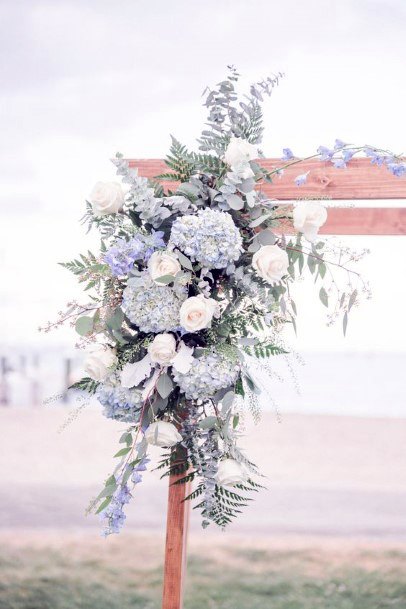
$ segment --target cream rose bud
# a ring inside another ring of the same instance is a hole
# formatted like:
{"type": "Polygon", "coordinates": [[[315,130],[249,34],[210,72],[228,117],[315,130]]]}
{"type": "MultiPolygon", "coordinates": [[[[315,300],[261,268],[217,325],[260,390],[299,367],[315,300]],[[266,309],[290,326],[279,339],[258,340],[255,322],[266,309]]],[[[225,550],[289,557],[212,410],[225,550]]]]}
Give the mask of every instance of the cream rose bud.
{"type": "Polygon", "coordinates": [[[161,447],[171,447],[181,441],[182,437],[175,426],[171,423],[163,421],[158,421],[149,425],[145,432],[145,438],[148,443],[154,445],[161,447]]]}
{"type": "Polygon", "coordinates": [[[217,474],[217,481],[220,486],[234,486],[237,484],[244,484],[247,480],[247,476],[245,470],[242,465],[233,459],[225,459],[220,461],[217,474]]]}
{"type": "Polygon", "coordinates": [[[306,238],[310,241],[313,241],[317,235],[319,228],[327,221],[327,211],[324,205],[317,202],[309,201],[299,203],[294,207],[293,214],[293,218],[294,228],[299,232],[303,233],[306,238]]]}
{"type": "Polygon", "coordinates": [[[218,311],[218,304],[213,298],[206,298],[202,295],[191,297],[184,301],[180,309],[180,322],[182,327],[189,332],[196,332],[210,326],[213,317],[218,311]]]}
{"type": "Polygon", "coordinates": [[[165,251],[157,251],[153,253],[148,262],[148,268],[151,278],[159,285],[165,285],[157,280],[158,278],[167,275],[175,276],[181,269],[180,264],[175,254],[165,251]]]}
{"type": "Polygon", "coordinates": [[[84,370],[89,377],[96,381],[102,381],[108,376],[110,367],[116,362],[116,353],[114,349],[107,347],[100,347],[89,353],[84,363],[84,370]]]}
{"type": "Polygon", "coordinates": [[[256,273],[267,282],[271,284],[275,284],[280,283],[282,277],[286,274],[289,264],[287,252],[276,245],[267,245],[262,247],[254,253],[252,260],[252,265],[256,273]]]}
{"type": "Polygon", "coordinates": [[[89,196],[89,200],[92,206],[93,211],[96,216],[102,216],[116,213],[121,210],[124,204],[124,192],[120,184],[116,182],[103,182],[99,181],[95,185],[89,196]]]}
{"type": "Polygon", "coordinates": [[[176,341],[174,336],[169,333],[161,333],[163,334],[156,335],[154,339],[148,347],[148,352],[152,361],[153,362],[165,366],[169,365],[176,355],[176,341]]]}
{"type": "Polygon", "coordinates": [[[258,147],[241,138],[232,137],[228,145],[224,155],[224,159],[227,164],[233,168],[238,166],[243,163],[248,163],[248,161],[258,158],[258,147]]]}

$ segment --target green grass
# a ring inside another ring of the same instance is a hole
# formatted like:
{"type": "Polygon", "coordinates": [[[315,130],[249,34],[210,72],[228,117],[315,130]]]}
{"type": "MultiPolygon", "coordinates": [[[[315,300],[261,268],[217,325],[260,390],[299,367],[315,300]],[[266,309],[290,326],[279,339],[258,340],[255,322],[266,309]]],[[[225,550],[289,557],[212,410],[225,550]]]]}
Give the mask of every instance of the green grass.
{"type": "MultiPolygon", "coordinates": [[[[331,549],[269,550],[258,548],[243,549],[234,544],[209,551],[194,547],[190,557],[184,609],[406,609],[406,555],[398,550],[369,550],[361,549],[338,555],[331,549]]],[[[152,558],[145,560],[145,544],[128,539],[121,540],[104,552],[103,546],[82,550],[78,544],[58,547],[15,547],[4,545],[0,555],[0,609],[160,609],[162,566],[159,562],[161,547],[152,558]]]]}

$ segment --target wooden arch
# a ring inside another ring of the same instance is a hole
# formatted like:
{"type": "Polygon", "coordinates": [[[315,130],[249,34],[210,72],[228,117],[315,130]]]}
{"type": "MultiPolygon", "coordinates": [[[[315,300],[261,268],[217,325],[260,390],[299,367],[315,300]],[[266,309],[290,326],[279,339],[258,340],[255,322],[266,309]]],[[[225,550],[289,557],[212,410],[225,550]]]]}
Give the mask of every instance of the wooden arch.
{"type": "MultiPolygon", "coordinates": [[[[299,198],[318,197],[330,200],[385,200],[406,199],[406,179],[394,177],[386,167],[377,167],[372,165],[369,159],[352,159],[347,169],[335,169],[331,163],[314,160],[300,163],[300,170],[295,164],[286,169],[281,177],[276,176],[272,184],[264,184],[261,189],[269,198],[281,201],[294,201],[299,198]],[[296,175],[310,171],[306,184],[298,188],[293,181],[296,175]]],[[[183,502],[189,491],[187,484],[174,484],[178,476],[171,476],[169,482],[164,573],[163,600],[162,609],[182,609],[183,586],[185,572],[189,509],[189,502],[183,502]]],[[[330,208],[327,221],[320,231],[322,234],[345,235],[406,235],[406,207],[353,207],[344,206],[330,208]]],[[[129,160],[131,167],[138,168],[140,175],[151,179],[168,170],[163,160],[153,159],[129,160]]],[[[281,159],[261,159],[261,165],[270,171],[282,165],[281,159]]],[[[163,181],[162,185],[173,190],[176,183],[163,181]]]]}

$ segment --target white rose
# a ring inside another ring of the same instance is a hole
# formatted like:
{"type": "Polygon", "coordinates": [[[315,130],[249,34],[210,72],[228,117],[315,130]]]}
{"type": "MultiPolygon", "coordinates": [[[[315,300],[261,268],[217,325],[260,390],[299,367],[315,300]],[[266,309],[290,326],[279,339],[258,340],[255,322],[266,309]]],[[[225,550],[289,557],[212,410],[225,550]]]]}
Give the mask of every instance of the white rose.
{"type": "Polygon", "coordinates": [[[100,347],[89,353],[84,363],[84,369],[87,375],[94,380],[101,381],[107,377],[109,373],[109,369],[116,361],[116,353],[114,349],[107,347],[108,348],[100,347]]]}
{"type": "Polygon", "coordinates": [[[248,162],[240,162],[232,168],[234,173],[237,174],[240,179],[245,180],[254,177],[254,172],[248,162]]]}
{"type": "Polygon", "coordinates": [[[218,311],[218,304],[213,298],[206,298],[202,295],[191,297],[184,301],[180,309],[180,322],[183,328],[189,332],[196,332],[210,326],[213,317],[218,311]]]}
{"type": "Polygon", "coordinates": [[[148,263],[148,268],[151,278],[159,285],[163,285],[161,282],[157,281],[158,278],[167,275],[175,276],[181,269],[180,264],[175,254],[167,252],[156,251],[151,256],[148,263]]]}
{"type": "Polygon", "coordinates": [[[148,347],[148,351],[152,362],[154,362],[165,366],[169,365],[176,355],[176,342],[175,338],[172,334],[168,333],[163,333],[155,336],[154,340],[150,344],[148,347]]]}
{"type": "Polygon", "coordinates": [[[171,447],[181,441],[182,437],[175,426],[171,423],[163,421],[158,421],[149,425],[145,432],[145,439],[150,444],[162,447],[171,447]]]}
{"type": "Polygon", "coordinates": [[[293,218],[294,228],[299,232],[303,233],[306,238],[310,241],[314,240],[320,227],[327,221],[327,210],[322,204],[311,201],[299,202],[294,208],[293,213],[293,218]]]}
{"type": "Polygon", "coordinates": [[[124,202],[124,193],[120,184],[116,182],[103,182],[99,181],[95,185],[89,196],[89,200],[92,205],[93,211],[96,216],[102,216],[115,213],[122,209],[124,202]]]}
{"type": "Polygon", "coordinates": [[[289,263],[287,252],[276,245],[267,245],[261,247],[258,251],[253,254],[252,265],[257,274],[270,284],[276,284],[280,282],[282,278],[286,273],[289,265],[289,263]]]}
{"type": "Polygon", "coordinates": [[[217,481],[220,486],[233,486],[237,484],[244,484],[247,480],[247,476],[245,471],[242,465],[233,459],[226,459],[221,461],[220,461],[217,474],[217,481]]]}
{"type": "Polygon", "coordinates": [[[232,168],[240,166],[242,164],[246,164],[250,161],[258,158],[258,148],[244,139],[233,137],[228,145],[224,155],[225,162],[232,168]]]}

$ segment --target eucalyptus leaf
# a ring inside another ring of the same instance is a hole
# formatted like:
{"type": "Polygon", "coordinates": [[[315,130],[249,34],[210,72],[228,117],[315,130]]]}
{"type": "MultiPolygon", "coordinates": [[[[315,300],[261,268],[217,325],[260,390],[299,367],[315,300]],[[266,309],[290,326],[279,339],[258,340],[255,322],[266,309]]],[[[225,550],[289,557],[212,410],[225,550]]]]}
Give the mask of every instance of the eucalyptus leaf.
{"type": "Polygon", "coordinates": [[[243,209],[244,205],[244,203],[243,199],[239,196],[234,194],[230,194],[225,197],[227,202],[231,209],[235,210],[239,210],[243,209]]]}
{"type": "Polygon", "coordinates": [[[164,399],[168,397],[172,391],[174,386],[172,380],[167,373],[164,373],[158,378],[156,387],[158,392],[160,396],[164,399]]]}
{"type": "Polygon", "coordinates": [[[261,245],[272,245],[276,242],[276,237],[272,231],[268,229],[265,229],[258,233],[257,237],[256,237],[258,241],[261,245]]]}
{"type": "Polygon", "coordinates": [[[94,323],[92,318],[87,316],[82,316],[77,319],[75,324],[75,328],[77,333],[82,336],[85,336],[89,334],[93,331],[93,325],[94,323]]]}
{"type": "Polygon", "coordinates": [[[250,222],[249,226],[252,228],[255,228],[259,226],[268,219],[272,217],[272,215],[270,212],[269,214],[265,214],[261,216],[257,219],[250,222]]]}
{"type": "Polygon", "coordinates": [[[217,426],[218,422],[218,418],[215,416],[208,416],[200,421],[198,426],[202,429],[213,429],[217,426]]]}
{"type": "Polygon", "coordinates": [[[154,281],[158,283],[167,285],[174,282],[175,280],[175,276],[171,275],[164,275],[154,279],[154,281]]]}
{"type": "Polygon", "coordinates": [[[320,291],[319,292],[319,296],[321,301],[324,306],[328,307],[328,295],[324,287],[321,287],[320,291]]]}
{"type": "Polygon", "coordinates": [[[193,267],[191,262],[188,257],[186,257],[183,253],[178,250],[176,250],[176,253],[179,261],[182,266],[187,269],[191,271],[193,271],[193,267]]]}
{"type": "Polygon", "coordinates": [[[116,308],[112,315],[107,319],[106,324],[111,330],[120,330],[124,319],[124,314],[120,307],[116,308]]]}
{"type": "Polygon", "coordinates": [[[222,402],[223,408],[227,408],[227,409],[231,407],[235,399],[236,395],[233,391],[230,391],[226,393],[222,400],[222,402]]]}
{"type": "Polygon", "coordinates": [[[112,499],[112,496],[109,496],[104,499],[104,500],[100,505],[96,511],[95,513],[98,514],[102,512],[110,503],[112,499]]]}
{"type": "Polygon", "coordinates": [[[348,316],[347,312],[346,312],[343,317],[343,333],[345,337],[346,333],[348,322],[348,316]]]}

